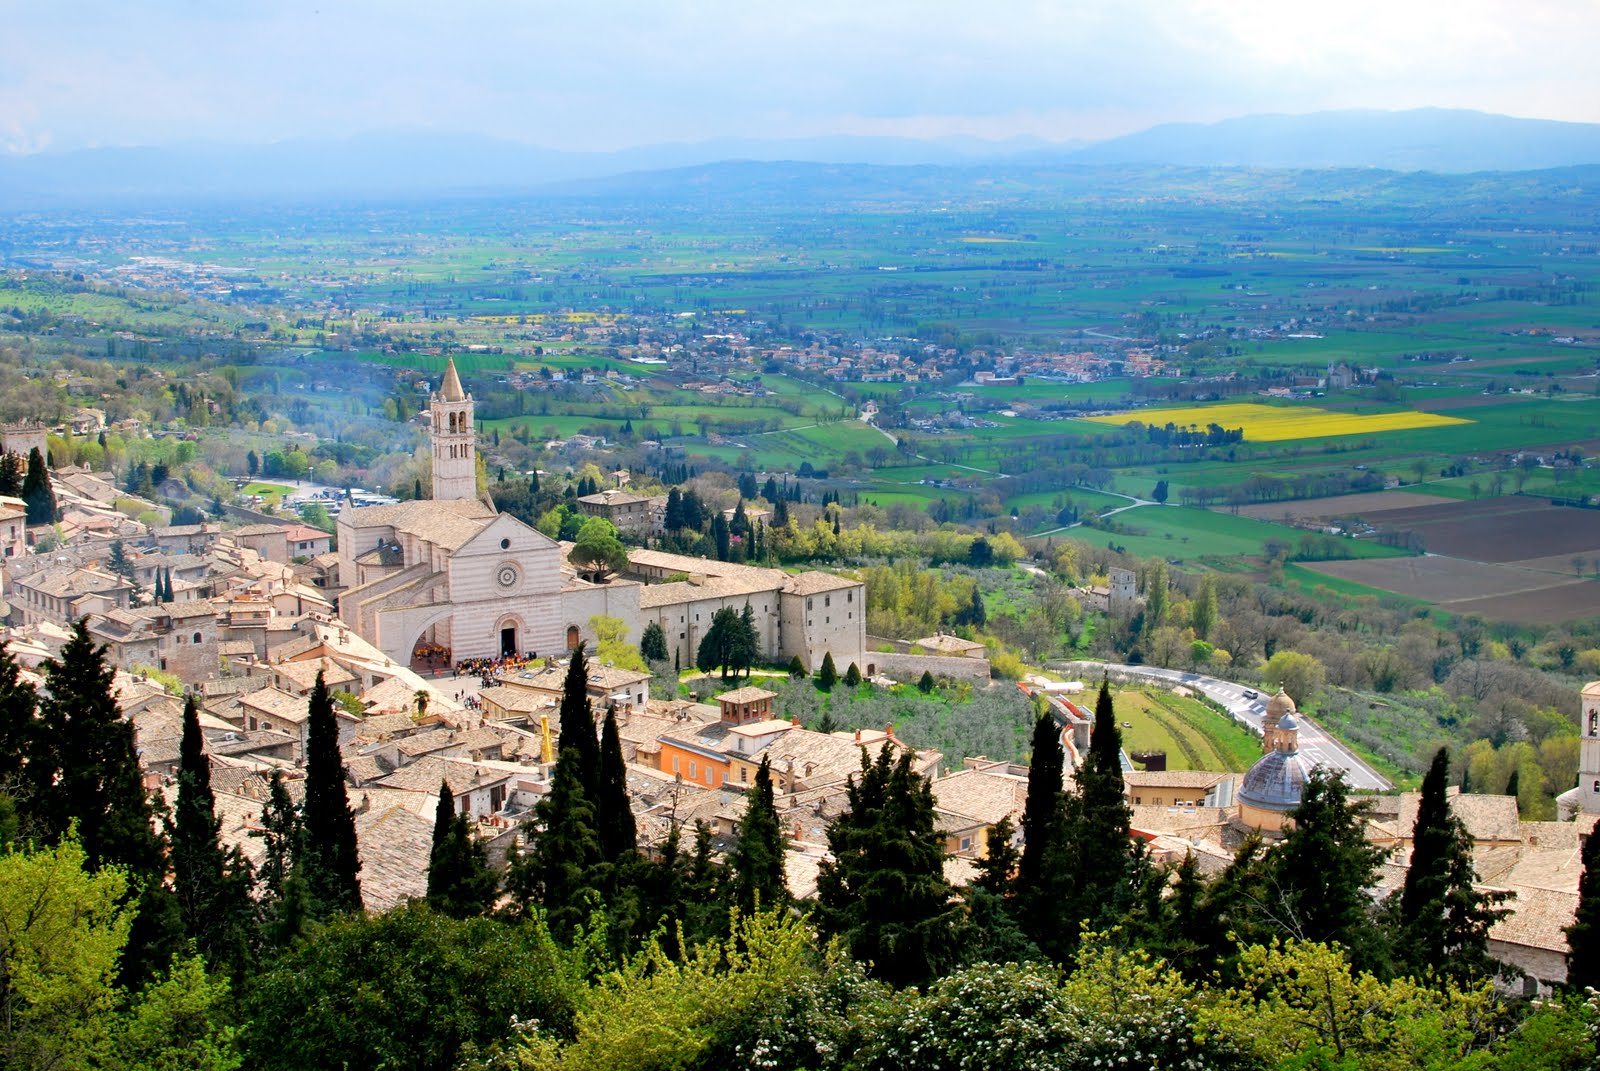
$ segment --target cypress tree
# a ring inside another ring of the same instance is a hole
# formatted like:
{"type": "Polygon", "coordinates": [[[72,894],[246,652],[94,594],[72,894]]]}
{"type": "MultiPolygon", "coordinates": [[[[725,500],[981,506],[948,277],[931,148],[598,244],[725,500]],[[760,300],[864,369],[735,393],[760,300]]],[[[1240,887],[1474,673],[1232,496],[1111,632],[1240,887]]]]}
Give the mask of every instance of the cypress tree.
{"type": "Polygon", "coordinates": [[[167,847],[154,822],[154,808],[145,788],[135,747],[132,722],[123,719],[113,692],[114,671],[106,662],[104,648],[94,645],[81,618],[57,659],[45,662],[46,694],[40,699],[35,748],[26,767],[28,797],[23,815],[48,842],[60,839],[75,824],[90,870],[112,865],[124,867],[130,879],[130,898],[139,904],[121,966],[123,984],[137,985],[168,965],[181,940],[177,905],[166,885],[167,847]]]}
{"type": "Polygon", "coordinates": [[[930,694],[936,689],[936,682],[930,670],[925,670],[917,686],[920,692],[924,694],[930,694]]]}
{"type": "Polygon", "coordinates": [[[305,793],[302,814],[305,832],[306,880],[317,910],[324,913],[356,912],[363,907],[358,873],[361,868],[353,814],[347,798],[345,771],[338,744],[338,731],[331,697],[320,670],[309,700],[305,793]]]}
{"type": "Polygon", "coordinates": [[[798,680],[803,678],[807,675],[802,661],[799,655],[795,654],[792,658],[788,668],[788,674],[791,679],[798,680]]]}
{"type": "Polygon", "coordinates": [[[430,907],[454,918],[470,918],[481,914],[492,905],[498,891],[498,878],[488,864],[486,848],[474,836],[468,815],[457,812],[449,784],[441,781],[430,853],[426,899],[430,907]]]}
{"type": "Polygon", "coordinates": [[[243,967],[253,906],[249,891],[254,877],[239,850],[225,851],[220,841],[221,823],[215,812],[215,798],[211,788],[209,760],[204,751],[196,698],[190,693],[184,707],[175,815],[168,826],[174,889],[183,930],[213,967],[230,967],[236,973],[243,967]]]}
{"type": "Polygon", "coordinates": [[[824,659],[816,678],[817,686],[824,691],[830,691],[838,681],[838,674],[830,651],[825,653],[824,659]]]}
{"type": "Polygon", "coordinates": [[[1064,788],[1064,757],[1055,720],[1047,712],[1036,720],[1032,740],[1032,755],[1022,821],[1023,845],[1013,882],[1015,910],[1026,934],[1044,952],[1057,961],[1066,962],[1076,944],[1077,920],[1072,914],[1075,893],[1074,872],[1069,859],[1068,820],[1075,810],[1064,788]]]}
{"type": "Polygon", "coordinates": [[[1583,869],[1580,878],[1578,903],[1573,924],[1566,929],[1568,948],[1567,959],[1567,984],[1579,993],[1585,988],[1600,988],[1600,834],[1593,831],[1583,837],[1582,856],[1583,869]]]}
{"type": "Polygon", "coordinates": [[[887,745],[874,763],[863,758],[862,776],[847,783],[848,809],[829,823],[827,838],[832,857],[819,870],[816,917],[824,936],[840,936],[855,959],[869,963],[872,975],[897,986],[922,984],[942,974],[956,960],[959,908],[951,904],[951,889],[943,875],[943,838],[935,827],[931,788],[912,768],[913,754],[904,750],[896,761],[887,745]]]}
{"type": "Polygon", "coordinates": [[[763,755],[752,789],[747,795],[747,806],[731,860],[734,884],[735,902],[742,911],[769,910],[785,906],[789,900],[784,878],[785,849],[776,808],[768,756],[763,755]]]}
{"type": "Polygon", "coordinates": [[[637,832],[627,789],[626,769],[614,707],[608,706],[604,722],[600,747],[596,809],[602,858],[608,862],[627,862],[637,856],[637,832]]]}
{"type": "Polygon", "coordinates": [[[1495,908],[1505,895],[1480,893],[1475,886],[1477,876],[1471,855],[1473,843],[1462,822],[1449,810],[1446,788],[1448,781],[1448,750],[1440,747],[1424,779],[1414,828],[1411,860],[1397,906],[1396,949],[1398,962],[1418,977],[1431,970],[1465,980],[1488,973],[1491,968],[1487,945],[1487,929],[1506,912],[1495,908]]]}
{"type": "Polygon", "coordinates": [[[599,901],[601,850],[594,806],[586,794],[578,771],[579,755],[577,749],[560,750],[548,794],[534,806],[534,829],[528,851],[514,859],[507,881],[513,893],[525,906],[537,902],[544,907],[549,928],[560,939],[570,938],[586,921],[593,905],[599,901]]]}
{"type": "Polygon", "coordinates": [[[35,747],[37,696],[32,686],[21,679],[20,668],[4,645],[0,642],[0,852],[10,843],[28,836],[21,814],[27,793],[24,768],[35,747]]]}
{"type": "Polygon", "coordinates": [[[564,682],[559,718],[558,750],[563,753],[572,751],[576,764],[575,771],[589,801],[594,801],[597,792],[599,759],[593,711],[587,690],[588,672],[585,643],[581,641],[571,654],[564,682]]]}
{"type": "Polygon", "coordinates": [[[45,461],[37,447],[29,452],[27,470],[22,489],[22,495],[26,508],[26,525],[43,525],[54,524],[59,518],[59,512],[45,461]]]}
{"type": "Polygon", "coordinates": [[[990,830],[987,837],[985,854],[978,864],[976,885],[996,895],[1004,897],[1010,895],[1016,870],[1020,862],[1020,855],[1013,841],[1016,829],[1009,816],[1004,816],[990,830]]]}
{"type": "Polygon", "coordinates": [[[667,643],[665,633],[661,626],[658,622],[652,621],[642,631],[640,639],[640,654],[649,662],[661,662],[667,659],[667,643]]]}
{"type": "Polygon", "coordinates": [[[25,475],[25,461],[15,453],[0,453],[0,496],[21,498],[25,475]]]}
{"type": "Polygon", "coordinates": [[[847,669],[844,678],[844,682],[848,687],[853,688],[859,687],[863,679],[859,668],[855,662],[851,662],[847,669]]]}

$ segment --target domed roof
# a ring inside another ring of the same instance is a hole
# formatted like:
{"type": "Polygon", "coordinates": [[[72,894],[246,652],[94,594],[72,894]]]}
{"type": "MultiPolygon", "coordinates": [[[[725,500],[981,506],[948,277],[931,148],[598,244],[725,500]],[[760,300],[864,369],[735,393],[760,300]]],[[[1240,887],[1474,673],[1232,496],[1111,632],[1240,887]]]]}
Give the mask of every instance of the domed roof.
{"type": "Polygon", "coordinates": [[[1292,713],[1284,713],[1278,723],[1278,728],[1285,731],[1294,730],[1298,730],[1298,724],[1297,720],[1292,713]]]}
{"type": "Polygon", "coordinates": [[[1265,718],[1276,720],[1285,715],[1294,713],[1297,709],[1295,702],[1280,686],[1278,692],[1269,699],[1265,708],[1265,718]]]}
{"type": "Polygon", "coordinates": [[[1300,804],[1304,789],[1314,765],[1296,750],[1275,750],[1265,755],[1254,764],[1245,776],[1238,794],[1239,802],[1264,809],[1281,812],[1291,810],[1300,804]]]}

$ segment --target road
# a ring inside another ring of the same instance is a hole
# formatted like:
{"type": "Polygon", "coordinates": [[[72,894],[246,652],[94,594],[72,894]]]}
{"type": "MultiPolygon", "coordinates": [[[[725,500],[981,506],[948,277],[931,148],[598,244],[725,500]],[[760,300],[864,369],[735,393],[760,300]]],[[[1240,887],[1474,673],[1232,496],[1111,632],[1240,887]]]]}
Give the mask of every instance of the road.
{"type": "MultiPolygon", "coordinates": [[[[1235,720],[1260,734],[1267,695],[1246,695],[1256,690],[1238,683],[1184,671],[1153,666],[1089,662],[1052,663],[1052,668],[1092,683],[1101,673],[1127,678],[1151,680],[1167,686],[1183,685],[1225,706],[1235,720]]],[[[1348,784],[1357,791],[1386,791],[1393,788],[1393,784],[1305,715],[1296,713],[1299,726],[1299,750],[1315,764],[1342,771],[1348,784]]]]}

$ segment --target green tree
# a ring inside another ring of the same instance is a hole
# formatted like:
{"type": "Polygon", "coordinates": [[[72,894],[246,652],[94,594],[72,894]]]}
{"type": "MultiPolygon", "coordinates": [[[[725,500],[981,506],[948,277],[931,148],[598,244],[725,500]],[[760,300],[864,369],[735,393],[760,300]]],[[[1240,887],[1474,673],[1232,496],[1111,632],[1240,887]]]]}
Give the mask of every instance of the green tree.
{"type": "Polygon", "coordinates": [[[1216,624],[1218,616],[1217,594],[1214,575],[1208,573],[1202,578],[1199,590],[1191,606],[1191,626],[1198,640],[1207,640],[1211,630],[1216,624]]]}
{"type": "Polygon", "coordinates": [[[562,940],[570,939],[586,921],[599,902],[601,890],[601,847],[594,806],[584,789],[578,769],[580,759],[577,749],[560,750],[548,793],[535,805],[528,849],[512,858],[507,875],[508,889],[525,908],[535,903],[543,906],[550,931],[562,940]]]}
{"type": "Polygon", "coordinates": [[[56,523],[61,518],[45,460],[36,446],[29,453],[27,470],[22,489],[22,495],[26,508],[26,524],[31,525],[48,525],[56,523]]]}
{"type": "Polygon", "coordinates": [[[1578,993],[1585,988],[1600,988],[1600,837],[1592,834],[1582,839],[1582,869],[1579,885],[1579,897],[1573,924],[1566,928],[1568,948],[1567,959],[1567,982],[1578,993]]]}
{"type": "Polygon", "coordinates": [[[930,670],[925,670],[917,686],[919,691],[926,695],[932,693],[936,687],[936,682],[930,670]]]}
{"type": "Polygon", "coordinates": [[[243,967],[249,947],[254,911],[251,889],[254,877],[241,853],[225,851],[220,841],[221,823],[215,812],[215,798],[211,787],[209,758],[205,755],[196,699],[192,693],[185,700],[174,816],[168,827],[173,886],[183,930],[214,969],[229,969],[237,975],[243,967]]]}
{"type": "Polygon", "coordinates": [[[620,741],[620,734],[614,707],[608,706],[602,730],[599,759],[598,790],[595,802],[602,859],[608,863],[627,864],[637,857],[637,831],[627,787],[627,770],[620,741]]]}
{"type": "Polygon", "coordinates": [[[943,837],[935,827],[931,787],[912,769],[913,753],[903,750],[896,760],[891,747],[883,746],[875,763],[863,756],[861,776],[847,783],[847,810],[829,823],[826,837],[832,857],[819,870],[816,917],[824,936],[838,936],[856,960],[869,964],[870,973],[896,986],[923,984],[942,974],[957,959],[959,908],[951,904],[951,889],[943,875],[943,837]]]}
{"type": "Polygon", "coordinates": [[[177,951],[181,927],[176,902],[167,888],[167,846],[155,826],[155,816],[136,753],[131,722],[123,718],[114,693],[114,671],[79,620],[58,658],[44,663],[46,692],[40,700],[33,755],[28,760],[24,823],[49,843],[59,839],[75,828],[91,871],[110,865],[122,866],[138,906],[122,965],[122,982],[138,985],[166,966],[177,951]]]}
{"type": "Polygon", "coordinates": [[[740,613],[729,607],[722,607],[715,612],[697,650],[696,666],[703,674],[717,669],[725,681],[730,680],[753,663],[754,645],[740,613]]]}
{"type": "Polygon", "coordinates": [[[856,688],[860,686],[863,679],[859,668],[855,662],[851,662],[847,669],[843,679],[846,686],[852,688],[856,688]]]}
{"type": "Polygon", "coordinates": [[[1264,683],[1280,688],[1302,705],[1314,701],[1326,683],[1326,670],[1320,661],[1313,656],[1301,652],[1284,650],[1275,652],[1262,667],[1261,676],[1264,683]]]}
{"type": "Polygon", "coordinates": [[[289,796],[280,771],[274,771],[269,782],[269,796],[262,813],[260,829],[251,833],[264,841],[264,855],[258,872],[265,935],[278,945],[285,945],[303,931],[312,911],[303,864],[304,858],[305,831],[300,812],[289,796]]]}
{"type": "Polygon", "coordinates": [[[986,841],[986,852],[979,862],[976,884],[998,896],[1009,896],[1012,891],[1014,877],[1020,862],[1020,854],[1014,842],[1016,828],[1009,816],[1003,816],[989,831],[986,841]]]}
{"type": "Polygon", "coordinates": [[[825,653],[824,660],[816,675],[817,687],[826,692],[831,691],[838,681],[838,674],[830,651],[825,653]]]}
{"type": "Polygon", "coordinates": [[[606,574],[623,570],[628,564],[627,550],[617,537],[616,529],[609,521],[601,517],[590,517],[582,523],[569,558],[580,570],[595,574],[599,578],[603,578],[606,574]]]}
{"type": "Polygon", "coordinates": [[[587,798],[592,801],[597,793],[599,757],[594,714],[588,692],[588,665],[584,643],[580,642],[571,654],[563,684],[563,695],[559,710],[558,750],[562,753],[570,751],[574,754],[574,770],[587,798]]]}
{"type": "Polygon", "coordinates": [[[318,931],[316,940],[301,942],[285,952],[253,983],[245,1001],[247,1021],[263,1025],[248,1037],[250,1066],[265,1071],[303,1071],[307,1068],[339,1068],[355,1071],[406,1068],[422,1071],[452,1071],[471,1053],[486,1054],[511,1041],[519,1023],[538,1023],[538,1035],[571,1036],[574,984],[563,956],[535,920],[513,925],[492,918],[453,919],[418,903],[379,914],[344,916],[318,931]]]}
{"type": "Polygon", "coordinates": [[[26,803],[22,798],[27,791],[24,767],[34,752],[37,731],[37,696],[33,686],[21,677],[19,666],[4,644],[0,642],[0,850],[15,835],[21,832],[15,811],[26,803]]]}
{"type": "Polygon", "coordinates": [[[668,654],[667,642],[664,630],[658,622],[651,621],[644,629],[641,635],[639,649],[643,658],[650,662],[663,662],[667,660],[668,654]]]}
{"type": "Polygon", "coordinates": [[[1121,737],[1108,684],[1104,680],[1096,701],[1095,718],[1084,763],[1076,772],[1077,786],[1075,806],[1069,810],[1066,838],[1079,879],[1079,903],[1112,909],[1126,898],[1133,860],[1133,842],[1130,838],[1131,814],[1124,791],[1121,762],[1121,737]]]}
{"type": "Polygon", "coordinates": [[[788,668],[788,675],[793,680],[798,680],[804,678],[807,674],[800,656],[796,654],[792,658],[788,668]]]}
{"type": "Polygon", "coordinates": [[[746,795],[746,808],[731,857],[734,899],[739,909],[747,913],[758,909],[767,910],[785,907],[789,899],[784,876],[785,848],[775,802],[768,755],[763,756],[752,787],[746,795]]]}
{"type": "Polygon", "coordinates": [[[1067,931],[1076,927],[1068,915],[1071,891],[1066,855],[1067,802],[1064,792],[1064,757],[1055,720],[1047,713],[1036,718],[1032,738],[1027,789],[1021,823],[1024,844],[1016,868],[1015,893],[1019,919],[1034,942],[1059,959],[1070,946],[1071,936],[1067,931]]]}
{"type": "Polygon", "coordinates": [[[430,907],[453,918],[463,919],[483,914],[492,906],[498,894],[498,878],[488,862],[486,849],[474,834],[470,820],[465,812],[457,812],[453,795],[447,781],[441,781],[429,860],[426,900],[430,907]]]}
{"type": "Polygon", "coordinates": [[[1351,963],[1361,970],[1377,970],[1386,962],[1387,952],[1375,927],[1368,890],[1376,883],[1378,869],[1388,852],[1366,841],[1364,816],[1368,805],[1351,802],[1342,773],[1319,766],[1312,771],[1303,790],[1301,802],[1290,814],[1294,821],[1283,841],[1268,854],[1258,907],[1261,919],[1279,936],[1324,944],[1337,943],[1350,950],[1351,963]]]}
{"type": "Polygon", "coordinates": [[[301,814],[305,832],[304,851],[306,884],[319,913],[354,912],[362,909],[359,873],[361,868],[354,819],[347,797],[345,770],[338,744],[338,731],[331,696],[320,670],[309,699],[305,791],[301,814]]]}

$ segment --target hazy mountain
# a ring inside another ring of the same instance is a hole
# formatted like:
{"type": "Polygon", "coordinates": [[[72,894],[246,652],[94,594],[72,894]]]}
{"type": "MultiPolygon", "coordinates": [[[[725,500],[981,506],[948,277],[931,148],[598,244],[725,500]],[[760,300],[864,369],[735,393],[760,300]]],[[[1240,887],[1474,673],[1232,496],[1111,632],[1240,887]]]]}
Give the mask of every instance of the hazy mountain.
{"type": "MultiPolygon", "coordinates": [[[[1600,125],[1521,119],[1469,111],[1426,109],[1402,112],[1356,111],[1244,117],[1211,124],[1169,124],[1096,144],[1053,144],[1033,139],[1008,140],[830,137],[790,140],[731,139],[638,147],[603,153],[566,152],[474,135],[411,131],[373,133],[338,141],[291,141],[266,145],[199,144],[0,156],[0,205],[20,207],[61,200],[340,195],[391,197],[456,192],[527,191],[626,175],[629,188],[649,187],[643,173],[755,161],[838,165],[995,169],[1112,165],[1281,168],[1378,168],[1406,172],[1518,171],[1600,163],[1600,125]]],[[[702,175],[708,191],[752,173],[733,165],[722,175],[702,175]]],[[[866,177],[846,171],[824,177],[826,183],[866,177]]],[[[681,189],[685,175],[662,180],[681,189]]]]}
{"type": "Polygon", "coordinates": [[[1070,154],[1074,162],[1289,168],[1371,167],[1405,171],[1469,172],[1478,171],[1518,171],[1600,163],[1600,125],[1517,118],[1465,110],[1419,109],[1395,112],[1358,110],[1294,115],[1257,115],[1207,124],[1167,124],[1089,146],[1070,154]]]}
{"type": "Polygon", "coordinates": [[[114,197],[271,195],[286,196],[321,193],[390,195],[473,190],[524,190],[560,182],[729,161],[785,161],[888,165],[952,165],[1040,150],[1046,144],[1033,138],[994,142],[970,138],[927,140],[879,137],[829,137],[787,140],[727,139],[635,147],[613,152],[565,152],[475,135],[386,131],[339,141],[292,141],[263,145],[188,144],[164,147],[108,148],[0,158],[0,196],[12,201],[114,197]]]}

